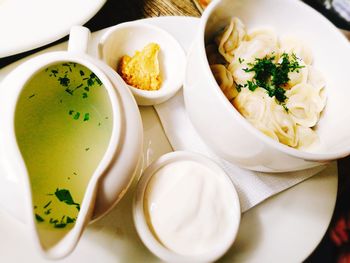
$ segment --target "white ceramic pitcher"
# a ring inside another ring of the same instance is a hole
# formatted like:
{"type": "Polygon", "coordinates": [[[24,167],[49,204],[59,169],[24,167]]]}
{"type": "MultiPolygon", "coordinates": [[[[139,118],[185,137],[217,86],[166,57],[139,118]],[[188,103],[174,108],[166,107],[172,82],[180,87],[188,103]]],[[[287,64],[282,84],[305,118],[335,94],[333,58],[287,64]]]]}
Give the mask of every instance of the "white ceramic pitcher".
{"type": "Polygon", "coordinates": [[[99,218],[111,209],[125,193],[135,173],[142,151],[142,123],[137,105],[131,93],[122,80],[112,69],[102,62],[86,54],[90,32],[86,27],[73,27],[70,36],[68,51],[52,52],[37,56],[20,65],[4,79],[0,86],[0,208],[5,210],[18,219],[26,223],[29,228],[40,251],[49,258],[60,258],[69,254],[75,247],[86,225],[93,219],[99,218]],[[81,64],[93,72],[102,82],[108,94],[112,109],[113,117],[112,131],[108,146],[100,162],[91,176],[85,192],[75,224],[66,234],[54,238],[49,236],[39,236],[33,209],[33,201],[28,171],[25,162],[22,157],[16,138],[15,129],[15,114],[17,103],[23,88],[34,75],[51,65],[64,62],[71,62],[81,64]]]}

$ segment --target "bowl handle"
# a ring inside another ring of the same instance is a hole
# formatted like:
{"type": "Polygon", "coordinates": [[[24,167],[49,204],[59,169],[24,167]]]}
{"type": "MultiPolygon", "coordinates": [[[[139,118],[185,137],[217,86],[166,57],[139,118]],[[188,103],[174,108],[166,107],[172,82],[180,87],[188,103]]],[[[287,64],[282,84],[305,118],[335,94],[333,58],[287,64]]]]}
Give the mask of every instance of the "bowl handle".
{"type": "Polygon", "coordinates": [[[68,46],[68,50],[69,52],[78,53],[87,53],[88,45],[91,33],[89,29],[85,27],[81,26],[73,26],[70,31],[68,46]]]}

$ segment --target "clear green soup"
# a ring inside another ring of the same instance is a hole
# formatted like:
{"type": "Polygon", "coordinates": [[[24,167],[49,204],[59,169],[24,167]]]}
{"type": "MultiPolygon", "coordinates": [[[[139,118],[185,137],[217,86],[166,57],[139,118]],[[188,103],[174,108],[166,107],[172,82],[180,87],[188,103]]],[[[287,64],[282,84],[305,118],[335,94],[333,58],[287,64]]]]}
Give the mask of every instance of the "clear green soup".
{"type": "Polygon", "coordinates": [[[53,65],[36,74],[26,85],[20,95],[15,114],[15,129],[17,141],[29,174],[34,205],[33,209],[39,231],[43,230],[66,231],[73,227],[78,215],[87,185],[107,149],[112,131],[112,109],[108,94],[102,83],[92,71],[80,64],[68,62],[53,65]]]}

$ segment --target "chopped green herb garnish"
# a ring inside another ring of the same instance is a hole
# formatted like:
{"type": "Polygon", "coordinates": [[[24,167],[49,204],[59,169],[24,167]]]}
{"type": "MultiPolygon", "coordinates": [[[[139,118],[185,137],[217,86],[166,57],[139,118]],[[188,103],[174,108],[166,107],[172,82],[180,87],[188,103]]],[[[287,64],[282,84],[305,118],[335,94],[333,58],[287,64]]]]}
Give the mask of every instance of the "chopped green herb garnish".
{"type": "Polygon", "coordinates": [[[63,228],[67,226],[67,225],[75,222],[76,220],[76,218],[72,218],[68,216],[63,216],[60,221],[56,219],[50,218],[50,219],[49,223],[53,224],[55,228],[63,228]],[[65,219],[67,220],[64,220],[65,219]]]}
{"type": "Polygon", "coordinates": [[[72,173],[75,175],[77,175],[77,173],[75,172],[72,173]]]}
{"type": "Polygon", "coordinates": [[[88,95],[85,91],[82,95],[82,99],[83,97],[84,99],[88,97],[88,95]]]}
{"type": "Polygon", "coordinates": [[[272,97],[274,95],[276,99],[280,102],[284,102],[286,99],[287,98],[285,94],[285,89],[284,89],[281,87],[275,87],[275,90],[273,90],[269,91],[269,96],[272,97]]]}
{"type": "Polygon", "coordinates": [[[54,227],[57,228],[62,228],[66,227],[67,224],[65,223],[58,223],[60,224],[55,224],[54,227]]]}
{"type": "Polygon", "coordinates": [[[289,112],[289,110],[285,103],[280,104],[282,105],[286,112],[289,112]]]}
{"type": "Polygon", "coordinates": [[[255,82],[251,81],[247,81],[247,83],[249,90],[254,91],[255,91],[256,88],[258,88],[258,86],[255,82]]]}
{"type": "Polygon", "coordinates": [[[46,215],[49,215],[50,214],[52,209],[51,208],[47,210],[43,213],[46,215]]]}
{"type": "Polygon", "coordinates": [[[57,71],[59,70],[51,70],[51,72],[54,76],[55,78],[56,76],[56,74],[60,73],[57,71]]]}
{"type": "Polygon", "coordinates": [[[241,84],[237,84],[235,81],[235,85],[238,92],[241,92],[241,90],[244,86],[241,84]]]}
{"type": "Polygon", "coordinates": [[[76,120],[78,120],[80,116],[80,113],[78,112],[77,111],[73,118],[76,120]]]}
{"type": "Polygon", "coordinates": [[[102,85],[102,83],[100,79],[93,73],[92,72],[87,80],[87,84],[89,87],[93,85],[95,82],[99,85],[102,85]]]}
{"type": "Polygon", "coordinates": [[[50,221],[48,221],[52,224],[57,224],[59,222],[56,218],[55,220],[51,218],[50,217],[50,221]]]}
{"type": "Polygon", "coordinates": [[[39,222],[44,222],[45,221],[40,215],[36,214],[35,213],[35,217],[38,223],[39,222]]]}
{"type": "Polygon", "coordinates": [[[242,64],[244,61],[244,59],[240,58],[238,58],[239,63],[242,64]]]}
{"type": "Polygon", "coordinates": [[[98,83],[96,84],[102,85],[102,83],[100,79],[93,73],[91,73],[90,76],[90,78],[92,78],[98,83]]]}
{"type": "Polygon", "coordinates": [[[56,218],[55,220],[52,218],[50,218],[49,223],[55,224],[59,222],[56,218]]]}
{"type": "Polygon", "coordinates": [[[68,216],[67,217],[66,223],[68,223],[66,224],[73,223],[75,222],[75,219],[68,216]]]}
{"type": "Polygon", "coordinates": [[[84,85],[82,84],[78,85],[74,90],[74,91],[82,87],[84,85]]]}
{"type": "Polygon", "coordinates": [[[83,121],[88,121],[90,117],[89,113],[85,113],[83,121]]]}
{"type": "Polygon", "coordinates": [[[89,78],[87,81],[88,86],[92,86],[94,83],[93,79],[89,78]]]}
{"type": "Polygon", "coordinates": [[[33,94],[29,96],[28,99],[34,98],[33,97],[37,94],[33,94]]]}
{"type": "Polygon", "coordinates": [[[80,76],[84,76],[85,75],[84,71],[80,70],[80,76]]]}
{"type": "Polygon", "coordinates": [[[80,210],[80,204],[74,202],[74,201],[69,191],[70,190],[64,189],[58,189],[57,187],[55,194],[59,201],[66,203],[68,205],[75,205],[78,210],[80,210]]]}
{"type": "Polygon", "coordinates": [[[71,66],[70,63],[65,63],[61,65],[68,67],[70,72],[72,72],[71,66]]]}
{"type": "Polygon", "coordinates": [[[67,88],[64,90],[71,95],[73,95],[73,91],[71,89],[67,88]]]}
{"type": "Polygon", "coordinates": [[[84,90],[87,90],[85,91],[89,92],[89,87],[85,87],[84,90]]]}
{"type": "MultiPolygon", "coordinates": [[[[270,97],[275,96],[276,100],[282,103],[286,100],[285,91],[283,85],[287,84],[290,79],[288,75],[291,72],[299,72],[299,68],[300,69],[304,67],[299,64],[298,59],[295,54],[289,55],[286,52],[281,55],[282,60],[279,64],[274,62],[275,58],[274,56],[268,57],[261,59],[256,58],[254,64],[251,63],[247,65],[251,67],[249,68],[242,69],[246,72],[255,72],[254,76],[252,80],[247,82],[243,87],[248,87],[252,92],[258,87],[265,89],[270,97]]],[[[240,85],[239,88],[242,88],[240,85]]]]}
{"type": "Polygon", "coordinates": [[[74,110],[70,110],[69,113],[69,115],[72,115],[74,112],[74,110]]]}
{"type": "Polygon", "coordinates": [[[60,200],[58,201],[64,202],[68,204],[73,204],[74,202],[69,190],[63,189],[59,189],[57,188],[54,194],[55,194],[55,196],[60,200]]]}
{"type": "Polygon", "coordinates": [[[59,77],[58,80],[62,86],[68,87],[68,86],[70,82],[70,80],[71,79],[67,78],[67,76],[63,76],[65,77],[59,77]]]}
{"type": "Polygon", "coordinates": [[[64,202],[69,205],[71,205],[75,204],[69,190],[63,189],[59,189],[57,188],[55,192],[55,196],[57,197],[59,201],[64,202]]]}
{"type": "Polygon", "coordinates": [[[101,86],[102,85],[102,81],[97,77],[96,78],[96,82],[101,86]]]}
{"type": "Polygon", "coordinates": [[[89,151],[90,148],[85,148],[85,151],[89,151]]]}
{"type": "Polygon", "coordinates": [[[46,208],[50,205],[52,201],[50,201],[43,207],[46,208]]]}

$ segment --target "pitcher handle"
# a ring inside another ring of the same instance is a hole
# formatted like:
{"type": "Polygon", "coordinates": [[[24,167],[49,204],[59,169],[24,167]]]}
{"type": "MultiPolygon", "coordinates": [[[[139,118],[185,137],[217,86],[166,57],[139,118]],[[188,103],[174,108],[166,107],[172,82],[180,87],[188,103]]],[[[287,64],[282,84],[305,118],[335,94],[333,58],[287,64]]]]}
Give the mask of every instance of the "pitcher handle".
{"type": "Polygon", "coordinates": [[[85,27],[81,26],[73,26],[70,31],[68,46],[68,50],[69,52],[78,53],[87,53],[88,47],[88,45],[90,38],[91,33],[89,29],[85,27]]]}

